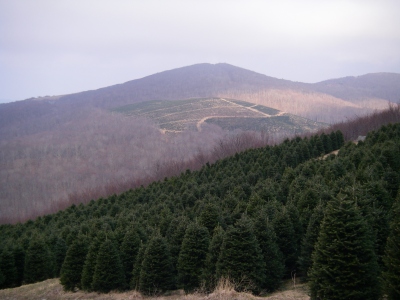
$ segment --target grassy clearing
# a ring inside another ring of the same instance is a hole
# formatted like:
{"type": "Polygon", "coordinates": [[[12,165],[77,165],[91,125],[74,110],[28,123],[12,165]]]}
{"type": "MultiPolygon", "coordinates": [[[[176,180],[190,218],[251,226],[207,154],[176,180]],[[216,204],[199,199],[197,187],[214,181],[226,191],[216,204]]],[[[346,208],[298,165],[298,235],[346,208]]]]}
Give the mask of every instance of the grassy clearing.
{"type": "Polygon", "coordinates": [[[294,286],[289,282],[283,286],[282,290],[269,295],[265,297],[257,297],[247,293],[240,293],[235,291],[233,286],[228,282],[222,282],[213,293],[206,295],[201,293],[197,293],[186,295],[181,291],[175,291],[166,295],[158,297],[145,297],[135,291],[130,291],[121,293],[115,292],[106,294],[92,293],[87,293],[79,291],[74,293],[68,292],[64,292],[62,287],[58,279],[51,279],[42,282],[26,285],[11,289],[0,290],[0,299],[7,300],[17,300],[21,299],[38,300],[54,300],[58,299],[71,300],[76,299],[115,300],[134,300],[138,299],[153,300],[227,300],[235,299],[238,300],[254,300],[258,299],[279,300],[308,300],[307,290],[306,285],[302,284],[294,286]]]}

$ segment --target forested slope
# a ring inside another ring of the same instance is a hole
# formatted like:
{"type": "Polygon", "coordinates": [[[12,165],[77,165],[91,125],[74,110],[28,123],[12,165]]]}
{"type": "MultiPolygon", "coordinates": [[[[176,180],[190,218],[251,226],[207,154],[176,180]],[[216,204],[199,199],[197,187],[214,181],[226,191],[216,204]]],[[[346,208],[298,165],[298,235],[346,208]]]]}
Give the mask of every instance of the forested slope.
{"type": "MultiPolygon", "coordinates": [[[[249,150],[204,166],[200,171],[189,172],[117,195],[91,202],[87,205],[74,205],[63,211],[21,224],[0,226],[1,254],[0,283],[3,288],[59,276],[65,289],[72,290],[76,288],[106,292],[116,289],[136,289],[145,294],[155,294],[172,289],[183,288],[188,292],[201,287],[211,291],[220,277],[228,277],[235,283],[238,290],[250,290],[256,293],[271,291],[279,287],[282,278],[298,275],[311,280],[312,297],[332,298],[332,291],[341,290],[340,299],[375,299],[385,292],[396,296],[396,289],[383,290],[379,283],[385,262],[391,261],[395,248],[385,252],[387,236],[393,242],[396,238],[396,220],[391,213],[391,207],[400,201],[398,194],[400,178],[400,124],[383,126],[379,131],[370,132],[364,142],[344,144],[343,134],[339,131],[312,137],[287,140],[280,145],[249,150]],[[343,270],[329,264],[324,253],[330,253],[330,257],[350,268],[343,270]],[[326,245],[333,232],[345,232],[331,245],[326,245]],[[340,147],[339,155],[329,155],[325,160],[320,157],[340,147]],[[338,279],[333,283],[324,277],[327,273],[338,279]],[[317,250],[312,256],[315,244],[317,250]]],[[[389,269],[388,282],[397,276],[389,269]]]]}

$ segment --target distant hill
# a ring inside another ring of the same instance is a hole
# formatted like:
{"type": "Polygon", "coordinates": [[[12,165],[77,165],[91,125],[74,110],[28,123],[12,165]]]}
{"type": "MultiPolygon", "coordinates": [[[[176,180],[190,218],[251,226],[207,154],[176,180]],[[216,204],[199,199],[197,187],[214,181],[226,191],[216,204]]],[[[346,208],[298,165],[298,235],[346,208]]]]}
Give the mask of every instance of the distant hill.
{"type": "Polygon", "coordinates": [[[362,115],[377,109],[386,108],[388,100],[394,102],[400,101],[400,75],[388,73],[369,74],[352,80],[345,78],[313,84],[308,84],[275,78],[223,63],[221,64],[198,64],[166,71],[125,83],[104,88],[65,96],[59,99],[72,103],[89,104],[99,107],[108,108],[139,102],[153,100],[173,100],[197,97],[216,97],[238,99],[270,107],[317,121],[332,123],[357,115],[362,115]],[[350,82],[344,86],[343,82],[350,82]]]}
{"type": "Polygon", "coordinates": [[[313,84],[309,84],[279,79],[227,64],[197,64],[189,66],[166,71],[120,84],[89,91],[54,97],[33,98],[12,103],[0,104],[0,139],[30,134],[56,127],[63,123],[77,120],[95,108],[104,109],[109,109],[140,102],[155,100],[180,100],[192,98],[206,98],[212,97],[237,99],[265,106],[320,122],[333,123],[357,116],[361,116],[376,110],[387,108],[388,101],[400,102],[400,74],[386,73],[369,74],[364,76],[335,79],[313,84]]]}
{"type": "Polygon", "coordinates": [[[368,99],[378,99],[385,100],[397,103],[400,103],[400,74],[392,73],[374,73],[355,77],[353,76],[323,81],[312,85],[316,91],[328,94],[338,98],[348,100],[354,103],[368,99]]]}

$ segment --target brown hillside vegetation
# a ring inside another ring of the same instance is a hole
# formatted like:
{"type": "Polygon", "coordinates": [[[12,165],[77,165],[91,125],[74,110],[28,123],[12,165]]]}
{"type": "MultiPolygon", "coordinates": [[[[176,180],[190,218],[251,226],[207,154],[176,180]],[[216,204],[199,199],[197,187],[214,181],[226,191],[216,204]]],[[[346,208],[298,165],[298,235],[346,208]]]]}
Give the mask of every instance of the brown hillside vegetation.
{"type": "Polygon", "coordinates": [[[0,290],[0,298],[6,300],[56,300],[60,299],[64,300],[81,299],[106,300],[184,300],[252,300],[262,299],[275,300],[309,300],[310,298],[307,293],[307,287],[303,284],[294,286],[289,282],[282,290],[266,296],[261,297],[257,297],[248,293],[240,292],[236,292],[231,284],[227,283],[219,285],[213,293],[206,295],[207,294],[198,293],[185,295],[182,291],[167,295],[155,297],[146,297],[135,291],[123,292],[112,292],[107,294],[91,293],[87,293],[79,291],[73,293],[69,292],[64,292],[62,287],[58,279],[51,279],[42,282],[26,285],[16,288],[0,290]]]}
{"type": "Polygon", "coordinates": [[[259,147],[273,141],[259,133],[230,133],[212,125],[204,124],[202,132],[186,131],[177,135],[166,135],[161,133],[155,124],[146,119],[123,117],[99,111],[94,111],[83,119],[65,124],[54,130],[35,134],[8,141],[0,142],[0,223],[11,223],[20,222],[43,214],[56,212],[72,204],[86,203],[93,199],[104,197],[175,175],[187,169],[198,169],[207,162],[211,162],[250,147],[259,147]]]}

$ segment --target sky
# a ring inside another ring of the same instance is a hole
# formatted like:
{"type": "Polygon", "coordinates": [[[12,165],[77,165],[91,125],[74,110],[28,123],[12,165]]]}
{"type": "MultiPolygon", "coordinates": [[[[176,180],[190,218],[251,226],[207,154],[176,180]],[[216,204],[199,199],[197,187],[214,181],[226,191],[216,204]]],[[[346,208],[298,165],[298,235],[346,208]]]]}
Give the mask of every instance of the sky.
{"type": "Polygon", "coordinates": [[[227,63],[273,77],[309,83],[347,76],[355,76],[377,72],[389,72],[400,73],[400,0],[279,0],[274,1],[238,0],[76,0],[0,0],[0,102],[8,102],[46,95],[61,95],[104,87],[140,78],[163,71],[199,63],[227,63]]]}

